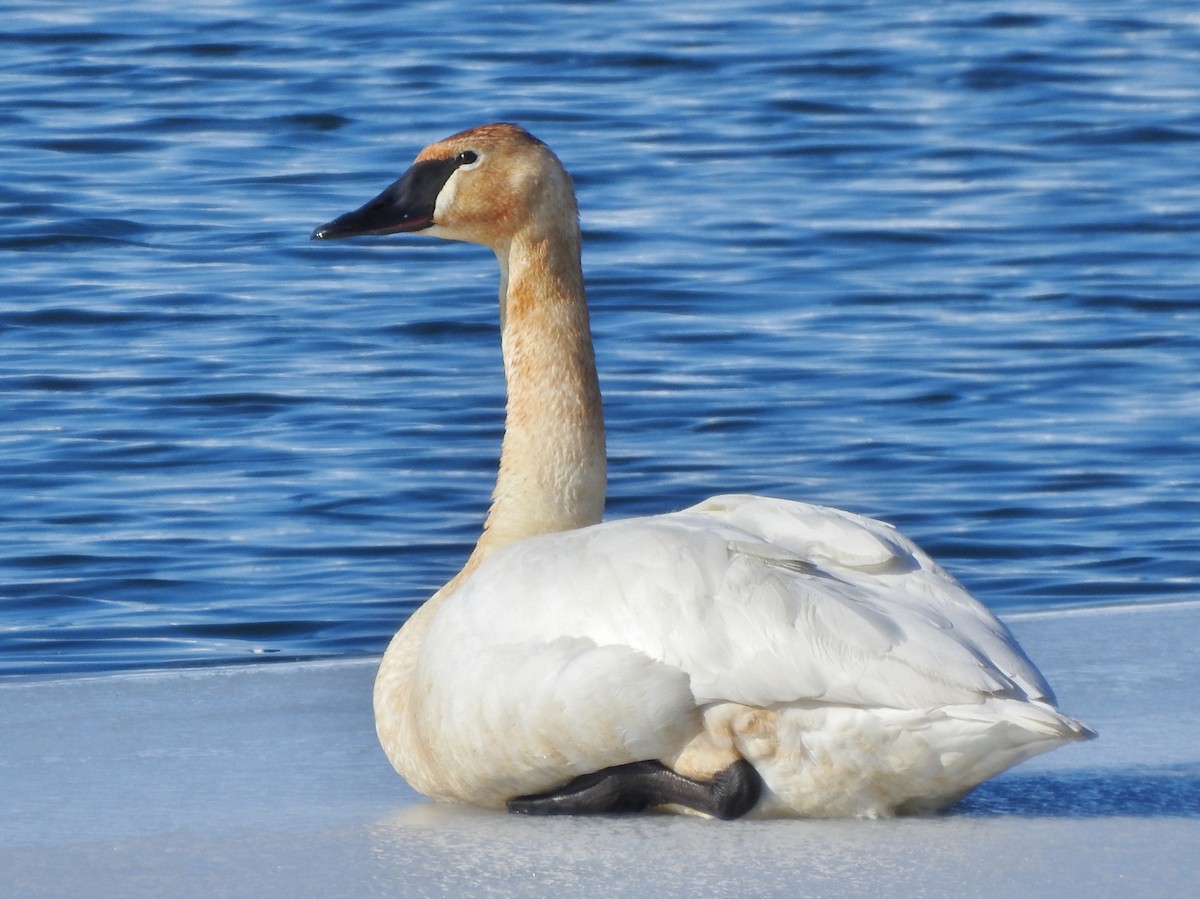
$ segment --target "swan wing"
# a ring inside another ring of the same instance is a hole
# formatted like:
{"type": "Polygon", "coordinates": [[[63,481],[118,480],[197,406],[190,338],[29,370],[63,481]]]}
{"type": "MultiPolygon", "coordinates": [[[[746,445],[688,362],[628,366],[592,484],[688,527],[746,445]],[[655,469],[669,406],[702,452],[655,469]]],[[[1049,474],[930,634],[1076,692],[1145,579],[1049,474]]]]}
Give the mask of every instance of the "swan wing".
{"type": "MultiPolygon", "coordinates": [[[[688,511],[749,533],[755,539],[732,543],[728,580],[721,598],[744,614],[764,600],[743,605],[736,598],[781,593],[784,607],[795,616],[792,627],[781,631],[781,655],[794,660],[808,656],[816,661],[811,680],[822,682],[827,693],[818,700],[910,708],[978,701],[988,696],[1055,702],[1049,685],[1016,642],[1008,628],[925,553],[890,524],[831,508],[764,497],[735,495],[715,497],[688,511]]],[[[771,661],[748,666],[769,680],[771,661]]],[[[742,628],[743,639],[753,637],[742,628]]]]}
{"type": "MultiPolygon", "coordinates": [[[[723,496],[674,514],[621,521],[529,539],[494,554],[448,601],[426,641],[428,652],[445,640],[466,641],[477,647],[520,647],[527,664],[566,637],[589,649],[614,647],[686,673],[696,704],[725,701],[756,705],[802,701],[897,708],[922,708],[978,702],[989,696],[1052,700],[1048,686],[1005,627],[925,554],[888,524],[819,506],[758,497],[723,496]]],[[[522,686],[532,693],[542,688],[529,677],[522,686]]]]}

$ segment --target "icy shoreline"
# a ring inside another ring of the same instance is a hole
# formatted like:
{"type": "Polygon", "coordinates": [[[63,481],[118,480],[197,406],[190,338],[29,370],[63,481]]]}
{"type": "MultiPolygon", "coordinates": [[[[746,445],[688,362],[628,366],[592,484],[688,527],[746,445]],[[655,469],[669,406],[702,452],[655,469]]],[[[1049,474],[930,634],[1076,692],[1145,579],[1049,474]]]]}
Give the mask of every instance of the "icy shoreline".
{"type": "Polygon", "coordinates": [[[1017,636],[1054,685],[1064,709],[1100,730],[1101,740],[1055,751],[985,785],[950,814],[937,818],[884,821],[714,822],[658,816],[596,820],[526,819],[426,802],[394,775],[375,744],[369,699],[375,661],[316,663],[0,683],[0,809],[0,877],[14,896],[448,896],[463,895],[847,896],[876,894],[939,896],[1187,895],[1200,877],[1200,707],[1190,687],[1200,679],[1200,603],[1149,607],[1129,606],[1009,617],[1017,636]]]}

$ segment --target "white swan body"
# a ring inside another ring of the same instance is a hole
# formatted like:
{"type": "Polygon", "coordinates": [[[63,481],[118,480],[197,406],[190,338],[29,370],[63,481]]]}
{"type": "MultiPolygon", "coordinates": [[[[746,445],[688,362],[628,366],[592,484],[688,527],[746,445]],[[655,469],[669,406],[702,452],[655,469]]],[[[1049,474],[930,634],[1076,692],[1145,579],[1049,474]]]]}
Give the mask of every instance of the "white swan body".
{"type": "Polygon", "coordinates": [[[1050,688],[1002,624],[910,541],[885,524],[833,509],[763,497],[721,496],[674,514],[598,524],[604,489],[603,429],[578,258],[578,229],[569,178],[546,147],[515,126],[493,125],[458,134],[423,151],[409,175],[371,203],[314,232],[322,238],[410,229],[487,243],[501,264],[501,313],[509,402],[500,473],[485,531],[464,570],[411,617],[385,652],[374,693],[378,734],[395,768],[430,797],[501,808],[512,798],[554,790],[582,775],[649,759],[702,782],[744,758],[763,780],[753,815],[880,816],[945,808],[982,781],[1033,755],[1094,734],[1056,709],[1050,688]]]}

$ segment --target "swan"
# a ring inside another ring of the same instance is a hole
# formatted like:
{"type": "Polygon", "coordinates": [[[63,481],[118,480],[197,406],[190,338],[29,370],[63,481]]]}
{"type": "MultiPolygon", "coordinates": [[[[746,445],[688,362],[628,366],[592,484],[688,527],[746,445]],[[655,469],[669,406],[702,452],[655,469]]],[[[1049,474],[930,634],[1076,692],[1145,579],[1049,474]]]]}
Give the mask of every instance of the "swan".
{"type": "Polygon", "coordinates": [[[654,809],[705,816],[877,817],[942,810],[987,779],[1030,757],[1095,733],[1058,710],[1050,687],[1005,626],[912,542],[885,523],[830,508],[761,496],[720,495],[680,512],[601,523],[606,481],[604,428],[580,258],[578,215],[571,179],[549,147],[516,125],[489,124],[459,133],[422,149],[406,174],[365,205],[315,229],[313,240],[412,232],[489,246],[499,262],[500,327],[507,394],[505,429],[493,498],[481,536],[461,571],[416,610],[383,654],[373,693],[378,738],[394,768],[425,796],[530,814],[580,814],[654,809]]]}

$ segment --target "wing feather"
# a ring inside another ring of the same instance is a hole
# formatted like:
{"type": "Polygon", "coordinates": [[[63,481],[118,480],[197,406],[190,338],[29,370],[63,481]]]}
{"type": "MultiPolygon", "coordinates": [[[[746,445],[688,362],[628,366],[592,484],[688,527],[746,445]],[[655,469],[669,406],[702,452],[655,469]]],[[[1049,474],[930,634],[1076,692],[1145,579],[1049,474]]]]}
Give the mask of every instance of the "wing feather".
{"type": "MultiPolygon", "coordinates": [[[[491,680],[502,693],[517,679],[527,708],[585,701],[592,710],[606,703],[623,709],[649,700],[675,709],[681,702],[677,683],[663,672],[682,671],[694,704],[729,701],[753,705],[805,702],[914,709],[979,702],[991,697],[1051,699],[1049,689],[1003,625],[916,546],[886,524],[824,507],[757,497],[717,497],[682,513],[621,521],[525,540],[495,554],[448,600],[426,638],[424,652],[491,660],[490,667],[473,675],[491,680]],[[644,696],[632,680],[652,674],[662,683],[644,696]]],[[[644,714],[626,736],[633,743],[652,739],[639,731],[657,724],[644,714]]]]}

